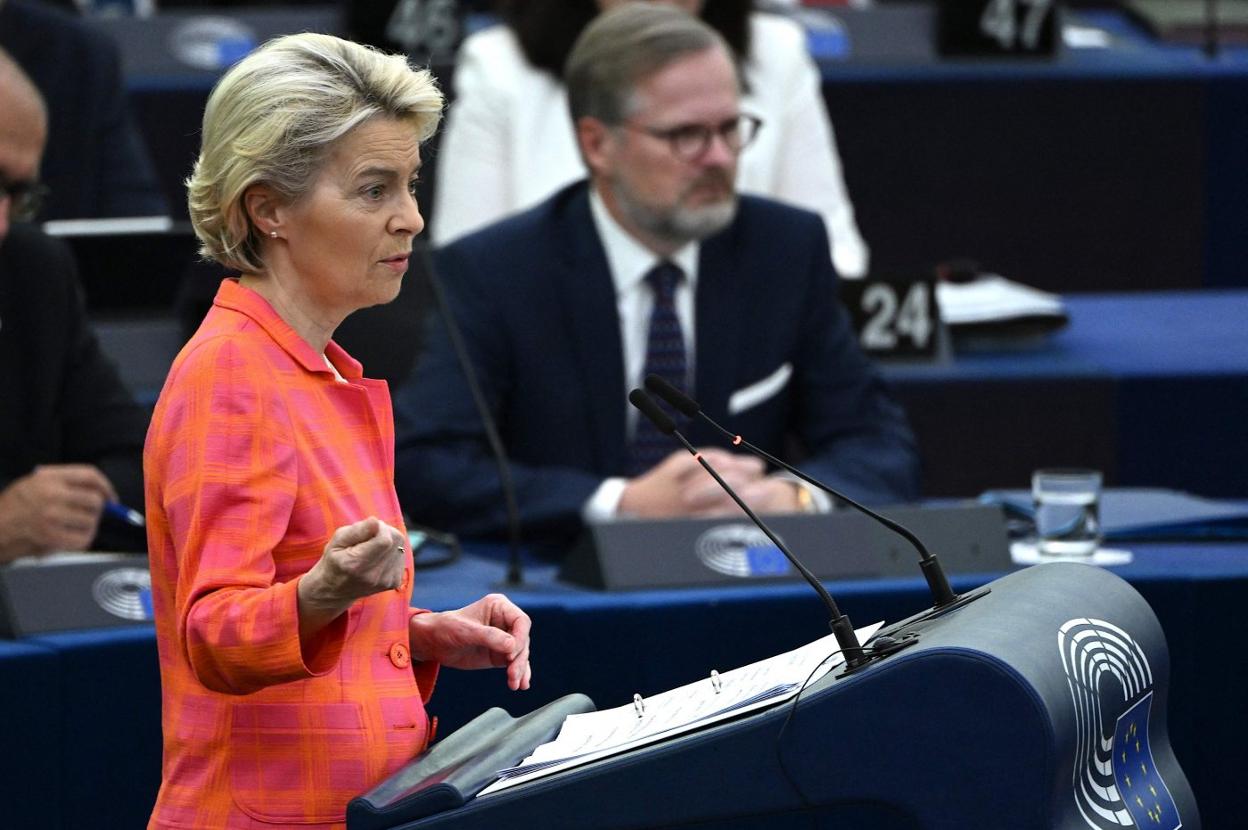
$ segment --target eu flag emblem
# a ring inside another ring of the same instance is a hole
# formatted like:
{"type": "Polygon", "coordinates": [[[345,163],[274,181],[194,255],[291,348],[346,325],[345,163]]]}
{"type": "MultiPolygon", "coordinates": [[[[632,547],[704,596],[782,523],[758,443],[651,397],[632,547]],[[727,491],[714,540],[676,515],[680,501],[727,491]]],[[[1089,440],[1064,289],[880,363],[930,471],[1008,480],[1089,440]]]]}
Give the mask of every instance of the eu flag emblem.
{"type": "Polygon", "coordinates": [[[759,576],[766,575],[786,575],[790,569],[789,562],[778,548],[771,544],[766,545],[754,545],[746,548],[745,554],[750,574],[759,576]]]}
{"type": "Polygon", "coordinates": [[[1150,713],[1154,692],[1150,691],[1117,718],[1113,743],[1112,758],[1113,773],[1120,796],[1137,827],[1159,830],[1176,830],[1182,826],[1175,803],[1154,762],[1148,740],[1150,713]]]}

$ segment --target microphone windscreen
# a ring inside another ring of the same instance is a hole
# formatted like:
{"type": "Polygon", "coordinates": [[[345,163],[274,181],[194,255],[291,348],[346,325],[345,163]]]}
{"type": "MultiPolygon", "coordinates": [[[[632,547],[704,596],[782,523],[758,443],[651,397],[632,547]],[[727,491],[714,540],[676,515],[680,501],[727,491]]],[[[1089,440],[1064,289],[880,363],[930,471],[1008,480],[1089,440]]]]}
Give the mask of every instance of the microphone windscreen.
{"type": "Polygon", "coordinates": [[[629,393],[628,398],[631,404],[653,423],[660,432],[666,435],[672,435],[675,430],[675,424],[671,417],[667,415],[650,396],[640,389],[636,388],[629,393]]]}
{"type": "Polygon", "coordinates": [[[698,403],[661,377],[655,374],[649,374],[645,379],[645,387],[651,393],[656,395],[680,412],[690,418],[696,417],[700,411],[698,403]]]}

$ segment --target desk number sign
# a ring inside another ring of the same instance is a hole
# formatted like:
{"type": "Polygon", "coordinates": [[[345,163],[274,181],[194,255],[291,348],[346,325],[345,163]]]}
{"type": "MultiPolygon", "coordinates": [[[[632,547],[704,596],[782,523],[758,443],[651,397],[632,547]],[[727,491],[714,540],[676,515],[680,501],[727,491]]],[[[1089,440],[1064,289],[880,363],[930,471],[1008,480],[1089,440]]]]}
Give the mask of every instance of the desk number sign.
{"type": "Polygon", "coordinates": [[[867,279],[858,281],[841,281],[840,297],[849,313],[863,351],[877,358],[934,359],[938,357],[940,321],[932,280],[904,281],[867,279]]]}
{"type": "Polygon", "coordinates": [[[1054,54],[1057,41],[1057,0],[941,0],[938,21],[938,50],[945,55],[1045,56],[1054,54]]]}

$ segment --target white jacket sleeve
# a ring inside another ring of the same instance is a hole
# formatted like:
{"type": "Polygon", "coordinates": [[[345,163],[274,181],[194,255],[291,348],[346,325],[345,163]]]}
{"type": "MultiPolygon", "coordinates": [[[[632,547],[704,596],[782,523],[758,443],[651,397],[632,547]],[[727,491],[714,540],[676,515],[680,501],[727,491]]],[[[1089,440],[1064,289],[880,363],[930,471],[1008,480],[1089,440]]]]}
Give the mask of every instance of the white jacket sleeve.
{"type": "Polygon", "coordinates": [[[803,30],[795,23],[773,15],[755,14],[752,23],[752,59],[746,71],[750,99],[758,100],[767,138],[770,183],[751,183],[762,193],[823,215],[831,239],[832,258],[839,276],[859,279],[868,273],[869,251],[859,232],[843,176],[833,128],[822,96],[819,70],[809,54],[803,30]]]}
{"type": "Polygon", "coordinates": [[[449,108],[445,128],[438,148],[436,186],[430,232],[433,243],[440,246],[503,216],[514,210],[514,196],[509,193],[509,125],[508,93],[497,77],[499,62],[493,42],[499,33],[491,30],[468,38],[460,48],[453,77],[455,99],[449,108]]]}

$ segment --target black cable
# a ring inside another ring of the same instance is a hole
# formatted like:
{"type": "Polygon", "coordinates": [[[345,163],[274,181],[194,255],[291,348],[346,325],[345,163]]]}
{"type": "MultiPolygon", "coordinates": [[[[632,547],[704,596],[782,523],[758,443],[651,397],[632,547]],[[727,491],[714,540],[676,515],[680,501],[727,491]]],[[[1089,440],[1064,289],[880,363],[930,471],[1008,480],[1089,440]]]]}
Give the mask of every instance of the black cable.
{"type": "MultiPolygon", "coordinates": [[[[789,711],[776,736],[774,744],[775,753],[778,764],[785,779],[797,794],[805,808],[815,808],[815,804],[806,794],[799,785],[785,762],[781,745],[785,734],[796,713],[801,696],[817,672],[831,659],[843,652],[838,648],[829,654],[815,666],[800,686],[790,706],[789,711]]],[[[876,650],[868,646],[864,646],[864,652],[873,652],[876,650]]]]}
{"type": "Polygon", "coordinates": [[[510,586],[523,585],[520,545],[520,523],[508,458],[470,359],[457,323],[447,300],[442,282],[436,271],[432,258],[426,246],[421,246],[421,252],[424,266],[440,313],[446,327],[450,341],[471,394],[486,436],[496,462],[508,520],[509,561],[506,582],[510,586]]]}
{"type": "Polygon", "coordinates": [[[821,667],[834,657],[842,652],[839,648],[828,655],[814,667],[808,676],[799,687],[798,691],[793,700],[788,713],[777,734],[774,745],[777,760],[783,775],[800,799],[804,807],[810,808],[815,806],[794,778],[784,760],[781,743],[786,732],[794,716],[803,691],[821,667]]]}

